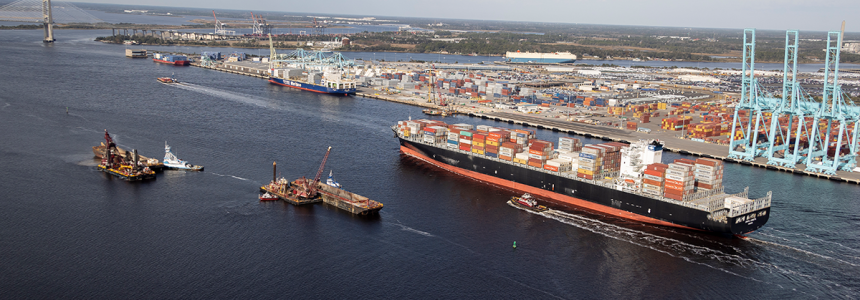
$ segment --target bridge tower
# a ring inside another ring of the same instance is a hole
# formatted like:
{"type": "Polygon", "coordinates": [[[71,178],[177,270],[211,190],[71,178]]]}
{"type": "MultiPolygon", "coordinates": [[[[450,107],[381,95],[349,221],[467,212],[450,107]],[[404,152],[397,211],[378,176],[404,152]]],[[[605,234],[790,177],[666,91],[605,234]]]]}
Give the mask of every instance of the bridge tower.
{"type": "Polygon", "coordinates": [[[53,19],[51,7],[51,0],[43,0],[42,7],[42,12],[44,24],[45,36],[43,42],[48,43],[52,43],[56,40],[53,35],[53,28],[52,30],[53,19]]]}

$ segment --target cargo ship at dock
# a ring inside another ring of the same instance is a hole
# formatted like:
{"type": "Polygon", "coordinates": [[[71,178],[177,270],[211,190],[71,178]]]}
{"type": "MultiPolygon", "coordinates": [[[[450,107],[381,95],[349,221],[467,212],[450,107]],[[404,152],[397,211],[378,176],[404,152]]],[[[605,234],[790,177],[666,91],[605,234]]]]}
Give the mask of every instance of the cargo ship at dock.
{"type": "Polygon", "coordinates": [[[153,56],[153,61],[155,62],[175,65],[180,66],[186,66],[190,65],[190,61],[187,56],[181,55],[170,55],[166,54],[154,53],[153,56]]]}
{"type": "MultiPolygon", "coordinates": [[[[356,86],[355,82],[348,82],[339,80],[321,79],[319,84],[313,83],[307,80],[300,78],[290,78],[288,79],[271,76],[269,78],[269,82],[276,85],[299,89],[318,93],[347,96],[348,95],[354,95],[356,92],[356,86]]],[[[309,74],[310,80],[314,80],[313,74],[309,74]]]]}
{"type": "Polygon", "coordinates": [[[508,62],[519,63],[575,63],[577,56],[569,52],[538,53],[536,52],[518,52],[506,52],[505,58],[508,62]]]}
{"type": "Polygon", "coordinates": [[[503,188],[527,193],[562,206],[575,207],[622,218],[651,224],[698,230],[725,235],[741,235],[757,230],[766,223],[770,215],[771,193],[762,198],[749,199],[748,189],[736,194],[725,194],[722,184],[722,161],[707,159],[680,159],[668,164],[662,164],[662,144],[655,141],[641,141],[631,144],[611,143],[583,146],[578,139],[563,137],[559,139],[558,149],[553,148],[553,143],[535,139],[535,131],[505,129],[480,126],[475,130],[468,124],[448,124],[433,120],[400,121],[392,127],[399,141],[402,153],[440,168],[472,179],[503,188]]]}
{"type": "MultiPolygon", "coordinates": [[[[348,96],[356,94],[356,82],[344,76],[340,69],[330,66],[322,71],[316,71],[309,69],[305,69],[307,61],[283,60],[273,59],[270,64],[268,81],[272,84],[313,92],[334,95],[348,96]],[[291,66],[298,66],[291,68],[282,68],[283,65],[291,66]]],[[[278,57],[272,41],[271,36],[269,36],[271,57],[278,57]]]]}

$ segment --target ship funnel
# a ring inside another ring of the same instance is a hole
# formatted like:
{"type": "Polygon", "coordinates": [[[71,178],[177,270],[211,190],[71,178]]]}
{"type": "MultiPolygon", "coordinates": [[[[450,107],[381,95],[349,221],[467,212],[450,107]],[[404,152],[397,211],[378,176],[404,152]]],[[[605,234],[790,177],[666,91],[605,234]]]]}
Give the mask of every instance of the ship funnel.
{"type": "Polygon", "coordinates": [[[276,173],[277,175],[276,168],[276,162],[273,162],[273,177],[272,182],[275,182],[276,180],[276,173]]]}

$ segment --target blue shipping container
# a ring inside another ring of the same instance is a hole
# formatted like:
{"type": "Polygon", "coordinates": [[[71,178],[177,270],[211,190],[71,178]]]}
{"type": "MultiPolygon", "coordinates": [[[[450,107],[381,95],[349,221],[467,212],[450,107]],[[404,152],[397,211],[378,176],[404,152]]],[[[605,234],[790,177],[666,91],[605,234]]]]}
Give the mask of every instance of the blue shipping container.
{"type": "Polygon", "coordinates": [[[591,160],[595,159],[595,156],[591,154],[585,153],[580,153],[579,156],[584,158],[593,159],[591,160]]]}

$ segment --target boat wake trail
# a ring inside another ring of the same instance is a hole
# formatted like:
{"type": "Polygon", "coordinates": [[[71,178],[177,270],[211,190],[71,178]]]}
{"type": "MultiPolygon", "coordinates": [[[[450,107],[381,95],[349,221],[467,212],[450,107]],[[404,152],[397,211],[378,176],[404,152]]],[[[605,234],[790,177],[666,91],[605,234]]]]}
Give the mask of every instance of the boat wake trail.
{"type": "Polygon", "coordinates": [[[402,230],[411,232],[419,234],[424,236],[431,237],[435,237],[434,235],[427,232],[422,231],[400,224],[395,224],[399,226],[400,226],[402,230]]]}
{"type": "Polygon", "coordinates": [[[183,89],[228,100],[244,103],[267,108],[274,108],[275,106],[266,98],[232,92],[215,88],[207,87],[189,83],[179,83],[170,85],[183,89]]]}
{"type": "Polygon", "coordinates": [[[206,173],[222,177],[232,177],[232,178],[244,181],[252,181],[249,179],[240,177],[232,175],[219,174],[217,173],[212,172],[208,172],[206,173]]]}
{"type": "MultiPolygon", "coordinates": [[[[814,296],[820,294],[828,294],[844,292],[849,288],[823,277],[818,272],[796,271],[803,268],[792,262],[779,265],[750,258],[745,255],[749,251],[717,244],[709,246],[697,245],[669,237],[657,235],[608,223],[583,216],[550,209],[550,210],[540,213],[517,207],[508,203],[511,206],[526,212],[552,219],[594,233],[649,249],[696,264],[704,266],[743,278],[814,296]],[[750,277],[750,270],[757,271],[763,276],[750,277]],[[804,287],[795,289],[792,285],[801,285],[804,287]],[[733,249],[737,249],[739,253],[732,253],[733,249]]],[[[768,243],[774,246],[785,247],[779,244],[750,239],[758,243],[768,243]]],[[[809,253],[810,256],[816,256],[822,259],[834,259],[830,257],[809,253]]],[[[828,270],[843,272],[847,270],[828,270]]]]}

